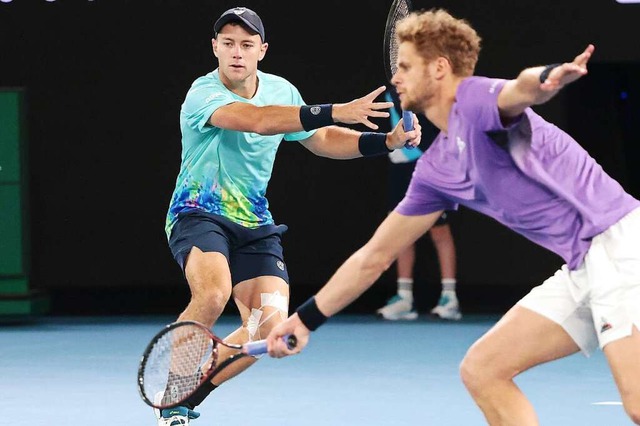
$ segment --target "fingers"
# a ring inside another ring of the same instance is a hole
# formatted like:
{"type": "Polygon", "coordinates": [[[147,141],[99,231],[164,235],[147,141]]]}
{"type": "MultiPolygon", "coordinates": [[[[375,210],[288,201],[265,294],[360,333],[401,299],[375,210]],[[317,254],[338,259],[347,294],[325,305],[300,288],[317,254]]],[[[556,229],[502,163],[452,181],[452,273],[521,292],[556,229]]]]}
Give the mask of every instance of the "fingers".
{"type": "Polygon", "coordinates": [[[417,129],[416,129],[406,133],[407,140],[406,141],[405,146],[414,148],[418,146],[420,144],[421,140],[421,132],[417,129]]]}
{"type": "Polygon", "coordinates": [[[362,99],[365,99],[372,100],[376,98],[386,90],[386,86],[381,86],[371,92],[362,99]]]}
{"type": "Polygon", "coordinates": [[[393,102],[382,101],[373,101],[386,90],[386,86],[381,86],[365,96],[354,100],[345,104],[333,104],[333,117],[334,121],[349,124],[362,124],[371,129],[377,130],[379,127],[368,119],[373,118],[388,118],[390,109],[394,106],[393,102]]]}
{"type": "Polygon", "coordinates": [[[297,349],[289,349],[285,342],[284,342],[282,338],[279,338],[274,341],[268,341],[268,353],[271,357],[278,358],[283,358],[283,357],[295,354],[300,351],[297,349]]]}
{"type": "Polygon", "coordinates": [[[368,120],[373,117],[378,118],[388,118],[390,114],[386,111],[379,111],[372,109],[367,112],[365,116],[363,116],[359,123],[364,125],[369,128],[376,131],[379,127],[378,125],[368,120]]]}
{"type": "MultiPolygon", "coordinates": [[[[566,85],[575,81],[588,73],[586,65],[586,61],[589,61],[587,56],[584,63],[573,62],[571,63],[565,63],[558,67],[553,69],[545,82],[540,85],[540,89],[544,91],[553,91],[561,89],[566,85]]],[[[575,58],[577,62],[580,57],[584,59],[584,53],[575,58]]]]}
{"type": "Polygon", "coordinates": [[[574,64],[584,67],[590,59],[595,49],[594,45],[593,44],[589,44],[582,53],[577,56],[576,57],[573,62],[573,64],[574,64]]]}
{"type": "Polygon", "coordinates": [[[394,107],[394,106],[393,102],[375,102],[371,104],[371,108],[375,110],[387,110],[394,107]]]}

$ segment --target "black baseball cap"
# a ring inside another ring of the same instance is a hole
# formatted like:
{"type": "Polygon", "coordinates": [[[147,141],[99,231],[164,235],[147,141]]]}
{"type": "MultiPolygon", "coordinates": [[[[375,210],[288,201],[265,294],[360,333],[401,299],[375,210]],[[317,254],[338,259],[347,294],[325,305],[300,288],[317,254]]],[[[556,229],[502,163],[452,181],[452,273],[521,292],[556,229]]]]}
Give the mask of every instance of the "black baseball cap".
{"type": "Polygon", "coordinates": [[[214,31],[216,36],[221,28],[226,24],[234,21],[243,23],[260,35],[263,43],[265,42],[265,32],[263,24],[259,16],[252,10],[245,7],[236,7],[228,10],[223,13],[214,24],[214,31]]]}

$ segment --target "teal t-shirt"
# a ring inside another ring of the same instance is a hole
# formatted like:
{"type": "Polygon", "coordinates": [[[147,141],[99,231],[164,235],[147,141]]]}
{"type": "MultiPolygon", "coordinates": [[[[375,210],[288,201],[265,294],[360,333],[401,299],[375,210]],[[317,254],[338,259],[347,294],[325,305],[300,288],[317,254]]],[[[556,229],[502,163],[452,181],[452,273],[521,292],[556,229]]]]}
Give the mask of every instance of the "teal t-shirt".
{"type": "Polygon", "coordinates": [[[315,130],[265,136],[254,133],[234,131],[211,126],[208,122],[211,115],[217,108],[236,102],[246,102],[257,106],[274,105],[305,105],[298,89],[282,77],[258,71],[258,91],[252,99],[246,99],[236,95],[227,89],[219,79],[218,69],[208,74],[195,80],[187,94],[180,113],[180,124],[182,136],[182,150],[180,170],[167,215],[165,228],[168,238],[179,213],[197,210],[219,215],[248,228],[253,228],[274,223],[265,194],[272,171],[278,146],[282,140],[293,141],[303,140],[313,135],[315,130]]]}

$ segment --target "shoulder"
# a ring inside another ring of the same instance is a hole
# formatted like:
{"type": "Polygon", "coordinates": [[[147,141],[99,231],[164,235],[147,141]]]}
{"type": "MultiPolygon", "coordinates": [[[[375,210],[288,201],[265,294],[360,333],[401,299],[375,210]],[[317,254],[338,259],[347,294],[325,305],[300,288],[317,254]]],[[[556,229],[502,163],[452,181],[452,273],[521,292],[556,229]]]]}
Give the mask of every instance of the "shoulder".
{"type": "Polygon", "coordinates": [[[195,79],[192,84],[189,90],[191,91],[206,88],[222,88],[226,89],[219,79],[218,75],[217,70],[201,76],[195,79]]]}
{"type": "Polygon", "coordinates": [[[461,81],[456,91],[456,96],[457,100],[467,98],[465,97],[484,96],[496,96],[501,90],[507,80],[498,78],[493,78],[481,76],[470,76],[461,81]]]}
{"type": "Polygon", "coordinates": [[[293,84],[285,78],[274,74],[268,73],[258,70],[257,74],[260,81],[264,82],[268,84],[293,86],[293,84]]]}
{"type": "Polygon", "coordinates": [[[258,97],[261,103],[266,104],[293,104],[298,105],[303,103],[301,95],[299,91],[291,82],[284,78],[276,75],[258,71],[259,85],[259,93],[258,97]]]}
{"type": "Polygon", "coordinates": [[[217,75],[217,71],[213,71],[194,80],[185,97],[182,107],[182,113],[199,113],[204,105],[223,105],[233,101],[233,94],[222,84],[217,75]]]}

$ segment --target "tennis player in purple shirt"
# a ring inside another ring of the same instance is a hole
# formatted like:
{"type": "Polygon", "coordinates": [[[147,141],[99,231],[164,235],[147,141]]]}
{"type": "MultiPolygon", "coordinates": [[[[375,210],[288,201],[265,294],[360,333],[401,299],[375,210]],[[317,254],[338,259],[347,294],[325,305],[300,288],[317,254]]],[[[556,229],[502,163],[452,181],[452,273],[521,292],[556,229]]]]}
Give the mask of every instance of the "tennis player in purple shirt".
{"type": "Polygon", "coordinates": [[[400,252],[428,230],[444,210],[456,209],[460,205],[482,212],[534,242],[560,255],[566,263],[558,271],[524,297],[488,332],[472,345],[461,364],[461,378],[490,425],[538,426],[535,410],[513,380],[518,374],[538,365],[582,351],[586,356],[599,346],[606,356],[627,413],[635,424],[640,424],[640,202],[628,194],[572,137],[535,113],[530,107],[547,102],[563,87],[585,75],[594,48],[591,44],[571,62],[526,68],[513,81],[472,76],[480,49],[480,37],[466,21],[454,18],[442,8],[412,13],[398,24],[396,32],[399,41],[398,70],[392,81],[398,91],[403,109],[422,113],[442,131],[418,162],[405,198],[379,227],[371,239],[339,268],[326,285],[284,322],[272,330],[268,338],[270,355],[280,357],[299,352],[306,344],[311,332],[362,294],[389,267],[400,252]],[[296,349],[288,350],[279,337],[292,332],[300,339],[296,349]]]}

